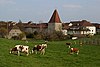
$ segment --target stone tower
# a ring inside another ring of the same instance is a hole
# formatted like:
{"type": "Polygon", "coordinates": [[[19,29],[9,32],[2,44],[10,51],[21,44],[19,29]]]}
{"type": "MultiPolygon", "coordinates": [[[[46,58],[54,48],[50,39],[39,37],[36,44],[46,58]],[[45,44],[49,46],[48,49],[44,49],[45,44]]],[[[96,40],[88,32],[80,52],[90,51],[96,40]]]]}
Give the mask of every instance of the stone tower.
{"type": "Polygon", "coordinates": [[[63,30],[62,29],[62,23],[60,19],[59,15],[56,9],[55,9],[48,23],[48,32],[59,31],[63,30]]]}

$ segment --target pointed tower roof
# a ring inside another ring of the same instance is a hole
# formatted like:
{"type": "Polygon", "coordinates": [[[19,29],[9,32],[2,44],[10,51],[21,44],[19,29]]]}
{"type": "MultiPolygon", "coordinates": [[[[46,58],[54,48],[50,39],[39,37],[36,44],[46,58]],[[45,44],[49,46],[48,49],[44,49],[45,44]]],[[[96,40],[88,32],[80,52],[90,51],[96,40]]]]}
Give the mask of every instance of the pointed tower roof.
{"type": "Polygon", "coordinates": [[[58,13],[56,9],[55,9],[51,18],[49,21],[49,23],[61,23],[61,21],[58,13]]]}

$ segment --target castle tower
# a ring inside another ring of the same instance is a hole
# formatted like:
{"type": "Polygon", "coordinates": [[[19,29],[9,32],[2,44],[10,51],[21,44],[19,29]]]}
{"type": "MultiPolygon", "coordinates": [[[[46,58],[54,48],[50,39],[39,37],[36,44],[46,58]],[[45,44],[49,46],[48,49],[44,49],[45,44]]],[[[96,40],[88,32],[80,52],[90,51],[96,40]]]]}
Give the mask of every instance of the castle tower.
{"type": "Polygon", "coordinates": [[[58,13],[56,9],[55,9],[48,23],[48,32],[59,31],[63,30],[62,29],[62,24],[58,13]]]}

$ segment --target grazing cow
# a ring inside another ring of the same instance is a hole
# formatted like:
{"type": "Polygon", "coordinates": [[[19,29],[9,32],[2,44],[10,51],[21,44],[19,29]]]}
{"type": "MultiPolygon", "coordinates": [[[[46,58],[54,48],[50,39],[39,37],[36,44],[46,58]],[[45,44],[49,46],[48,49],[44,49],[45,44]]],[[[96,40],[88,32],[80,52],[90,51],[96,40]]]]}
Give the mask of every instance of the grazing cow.
{"type": "Polygon", "coordinates": [[[70,48],[71,43],[69,42],[65,44],[69,46],[67,47],[70,48]]]}
{"type": "Polygon", "coordinates": [[[34,51],[37,55],[37,51],[40,51],[41,49],[41,45],[35,45],[33,49],[32,48],[32,53],[34,53],[34,51]]]}
{"type": "Polygon", "coordinates": [[[70,53],[71,54],[76,53],[78,56],[79,52],[79,49],[77,48],[71,48],[70,53]]]}
{"type": "Polygon", "coordinates": [[[34,53],[35,51],[36,55],[38,51],[41,52],[39,53],[44,55],[45,51],[45,48],[47,48],[47,44],[42,44],[40,45],[35,45],[33,49],[32,48],[32,53],[34,53]]]}
{"type": "Polygon", "coordinates": [[[29,54],[29,46],[20,45],[16,45],[14,48],[10,49],[10,53],[17,52],[18,54],[18,56],[20,56],[20,52],[26,53],[27,57],[29,54]]]}

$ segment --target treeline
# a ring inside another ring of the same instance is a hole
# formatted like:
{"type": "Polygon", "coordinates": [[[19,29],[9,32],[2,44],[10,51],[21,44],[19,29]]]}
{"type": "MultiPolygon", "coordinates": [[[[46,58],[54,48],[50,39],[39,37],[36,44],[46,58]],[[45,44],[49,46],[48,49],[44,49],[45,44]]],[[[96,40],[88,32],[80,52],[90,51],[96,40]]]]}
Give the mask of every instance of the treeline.
{"type": "Polygon", "coordinates": [[[26,37],[28,38],[39,39],[51,41],[58,40],[65,40],[70,38],[70,36],[68,34],[67,36],[65,35],[60,31],[55,31],[51,33],[45,32],[41,31],[43,32],[39,32],[35,31],[34,33],[26,33],[26,37]]]}

